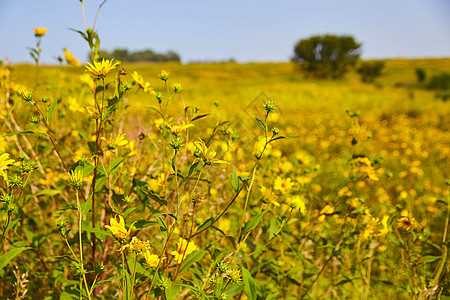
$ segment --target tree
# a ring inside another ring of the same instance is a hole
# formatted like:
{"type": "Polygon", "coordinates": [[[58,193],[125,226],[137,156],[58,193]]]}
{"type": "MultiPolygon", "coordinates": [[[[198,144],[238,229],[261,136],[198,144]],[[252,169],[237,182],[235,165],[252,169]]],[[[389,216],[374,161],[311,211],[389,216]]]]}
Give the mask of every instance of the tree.
{"type": "Polygon", "coordinates": [[[346,35],[342,36],[332,35],[326,34],[328,35],[320,35],[301,40],[295,45],[293,61],[299,63],[302,70],[313,76],[321,78],[341,78],[348,70],[349,66],[354,66],[358,60],[360,55],[360,50],[361,44],[356,42],[354,38],[346,35]]]}
{"type": "Polygon", "coordinates": [[[385,64],[383,61],[365,61],[364,63],[363,61],[357,71],[361,76],[361,79],[363,82],[370,83],[374,82],[375,78],[380,76],[385,64]]]}
{"type": "Polygon", "coordinates": [[[426,73],[424,69],[420,68],[416,68],[415,71],[417,80],[419,83],[423,83],[425,81],[426,77],[426,73]]]}

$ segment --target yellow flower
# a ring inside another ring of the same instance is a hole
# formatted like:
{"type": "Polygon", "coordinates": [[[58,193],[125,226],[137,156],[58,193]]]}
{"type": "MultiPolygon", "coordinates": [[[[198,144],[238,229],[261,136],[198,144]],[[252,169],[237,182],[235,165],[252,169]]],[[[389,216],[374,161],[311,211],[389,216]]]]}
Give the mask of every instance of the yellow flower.
{"type": "Polygon", "coordinates": [[[415,218],[413,218],[410,212],[405,209],[400,213],[401,216],[397,221],[396,225],[400,228],[402,228],[406,230],[407,231],[409,231],[419,226],[419,225],[415,218]]]}
{"type": "Polygon", "coordinates": [[[377,231],[377,226],[379,223],[379,219],[371,216],[369,216],[367,220],[367,223],[362,234],[362,238],[363,240],[367,240],[371,235],[377,231]]]}
{"type": "Polygon", "coordinates": [[[202,158],[205,164],[205,165],[220,164],[229,164],[228,162],[221,160],[219,160],[215,159],[216,152],[210,148],[208,150],[208,148],[204,142],[199,138],[199,141],[195,141],[194,143],[197,148],[201,153],[202,158]]]}
{"type": "Polygon", "coordinates": [[[27,88],[22,88],[19,92],[19,93],[23,100],[27,101],[31,101],[33,96],[33,93],[26,89],[27,88]]]}
{"type": "Polygon", "coordinates": [[[168,72],[165,70],[161,70],[160,73],[160,79],[164,81],[168,81],[167,80],[169,76],[168,72]]]}
{"type": "Polygon", "coordinates": [[[150,243],[139,240],[137,237],[133,237],[130,243],[122,247],[121,250],[122,251],[128,248],[133,251],[148,251],[148,250],[150,247],[150,243]]]}
{"type": "Polygon", "coordinates": [[[181,84],[179,83],[174,83],[172,87],[173,91],[176,93],[180,93],[182,91],[181,84]]]}
{"type": "Polygon", "coordinates": [[[68,180],[70,185],[76,189],[77,189],[81,188],[84,183],[84,175],[82,170],[80,169],[75,169],[77,170],[73,170],[68,173],[68,180]]]}
{"type": "Polygon", "coordinates": [[[101,62],[98,62],[94,61],[94,65],[88,62],[86,68],[86,72],[90,72],[93,75],[102,78],[106,77],[107,74],[118,65],[118,62],[114,63],[113,64],[114,59],[110,60],[112,61],[103,59],[101,62]]]}
{"type": "Polygon", "coordinates": [[[390,216],[386,215],[384,216],[383,217],[381,223],[383,227],[384,228],[380,229],[379,234],[380,237],[384,237],[389,233],[388,222],[389,217],[390,216]]]}
{"type": "Polygon", "coordinates": [[[175,256],[174,257],[175,261],[179,264],[191,253],[198,249],[194,242],[190,241],[188,245],[188,243],[185,239],[181,238],[179,239],[177,251],[172,251],[171,254],[175,256]]]}
{"type": "Polygon", "coordinates": [[[73,55],[67,48],[63,48],[66,61],[68,64],[73,66],[77,67],[81,66],[81,64],[73,55]]]}
{"type": "Polygon", "coordinates": [[[332,214],[334,212],[334,208],[331,206],[327,204],[320,212],[320,214],[332,214]]]}
{"type": "Polygon", "coordinates": [[[360,163],[360,171],[367,174],[368,178],[374,181],[379,181],[378,175],[372,165],[371,161],[366,157],[359,157],[355,159],[355,161],[360,163]]]}
{"type": "Polygon", "coordinates": [[[278,198],[278,196],[272,193],[272,191],[267,189],[265,186],[261,186],[260,190],[261,190],[262,197],[262,201],[265,203],[270,203],[276,206],[280,206],[280,203],[276,201],[278,198]]]}
{"type": "Polygon", "coordinates": [[[154,94],[155,92],[153,88],[149,82],[145,82],[142,76],[135,71],[134,71],[132,75],[133,80],[145,93],[149,93],[154,94]]]}
{"type": "Polygon", "coordinates": [[[69,108],[70,111],[75,112],[84,112],[84,110],[78,103],[77,99],[75,97],[69,96],[67,100],[68,100],[69,108]]]}
{"type": "Polygon", "coordinates": [[[287,204],[295,211],[299,210],[301,213],[301,214],[305,215],[306,211],[306,206],[303,200],[300,196],[296,195],[297,196],[289,197],[287,200],[287,204]]]}
{"type": "Polygon", "coordinates": [[[112,133],[107,141],[103,136],[101,139],[106,142],[107,142],[108,150],[113,150],[117,147],[115,146],[123,146],[127,144],[128,142],[125,138],[125,134],[118,133],[120,134],[114,139],[112,137],[112,133]]]}
{"type": "Polygon", "coordinates": [[[294,182],[292,182],[290,178],[282,178],[278,176],[275,181],[274,184],[274,189],[279,191],[283,194],[290,191],[293,187],[294,186],[294,182]]]}
{"type": "Polygon", "coordinates": [[[2,153],[4,154],[0,155],[0,176],[1,174],[6,182],[7,178],[7,175],[5,171],[8,169],[8,165],[10,165],[14,163],[15,162],[13,159],[9,159],[9,154],[7,153],[2,153]]]}
{"type": "Polygon", "coordinates": [[[170,129],[172,133],[177,134],[187,130],[189,128],[194,126],[194,124],[185,124],[184,122],[181,124],[175,124],[170,126],[170,129]]]}
{"type": "Polygon", "coordinates": [[[155,192],[159,192],[163,190],[165,183],[165,175],[164,173],[160,173],[162,174],[155,179],[150,179],[149,182],[150,189],[155,192]]]}
{"type": "Polygon", "coordinates": [[[39,28],[33,27],[35,34],[36,37],[41,37],[43,36],[47,33],[48,29],[46,28],[42,28],[44,27],[39,28]]]}
{"type": "Polygon", "coordinates": [[[241,271],[240,269],[236,269],[231,271],[227,274],[229,278],[230,278],[232,282],[239,282],[241,279],[241,271]]]}
{"type": "Polygon", "coordinates": [[[117,239],[125,239],[129,237],[131,233],[133,226],[134,223],[131,225],[128,231],[126,229],[124,220],[122,216],[118,215],[116,215],[116,217],[110,219],[110,225],[105,225],[105,228],[109,229],[112,233],[117,239]],[[119,221],[116,221],[118,217],[119,221]]]}
{"type": "MultiPolygon", "coordinates": [[[[156,268],[158,266],[160,259],[158,255],[154,254],[151,254],[149,250],[144,251],[146,252],[142,252],[142,256],[143,255],[147,265],[152,268],[156,268]]],[[[161,260],[162,262],[165,258],[164,256],[161,260]]]]}

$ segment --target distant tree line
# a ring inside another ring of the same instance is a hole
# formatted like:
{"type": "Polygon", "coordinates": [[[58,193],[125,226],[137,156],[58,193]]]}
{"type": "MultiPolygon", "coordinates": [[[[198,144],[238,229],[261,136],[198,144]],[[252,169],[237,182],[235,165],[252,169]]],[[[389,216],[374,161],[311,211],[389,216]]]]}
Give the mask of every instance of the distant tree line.
{"type": "Polygon", "coordinates": [[[181,61],[180,57],[176,52],[170,51],[166,53],[157,53],[152,50],[148,49],[142,51],[130,52],[126,49],[116,49],[111,52],[104,50],[100,50],[98,54],[101,60],[102,58],[109,59],[113,59],[122,61],[127,62],[165,62],[172,61],[179,62],[181,61]]]}

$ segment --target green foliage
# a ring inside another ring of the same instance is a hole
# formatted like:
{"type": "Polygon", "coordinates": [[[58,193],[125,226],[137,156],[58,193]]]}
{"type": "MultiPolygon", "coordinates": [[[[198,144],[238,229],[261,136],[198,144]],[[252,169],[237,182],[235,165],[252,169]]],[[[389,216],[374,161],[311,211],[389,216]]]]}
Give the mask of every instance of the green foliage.
{"type": "Polygon", "coordinates": [[[354,37],[345,35],[341,36],[326,34],[328,35],[313,36],[309,38],[300,40],[294,47],[294,56],[292,60],[300,64],[300,68],[309,75],[320,78],[338,78],[343,77],[350,67],[355,65],[359,58],[361,44],[355,41],[354,37]]]}
{"type": "Polygon", "coordinates": [[[450,73],[444,72],[440,73],[442,74],[435,75],[431,77],[426,85],[427,89],[442,90],[450,90],[450,73]]]}
{"type": "Polygon", "coordinates": [[[104,58],[109,60],[114,58],[114,59],[125,62],[180,62],[180,56],[176,53],[172,51],[168,51],[167,53],[157,53],[149,49],[141,51],[130,52],[126,49],[116,49],[111,52],[104,50],[99,50],[99,57],[100,59],[104,58]]]}
{"type": "Polygon", "coordinates": [[[426,71],[422,68],[416,68],[415,71],[416,76],[417,80],[418,83],[422,83],[425,82],[426,76],[426,71]]]}
{"type": "Polygon", "coordinates": [[[362,82],[369,83],[370,83],[374,82],[376,78],[380,76],[385,65],[384,61],[363,61],[357,70],[361,77],[362,82]]]}

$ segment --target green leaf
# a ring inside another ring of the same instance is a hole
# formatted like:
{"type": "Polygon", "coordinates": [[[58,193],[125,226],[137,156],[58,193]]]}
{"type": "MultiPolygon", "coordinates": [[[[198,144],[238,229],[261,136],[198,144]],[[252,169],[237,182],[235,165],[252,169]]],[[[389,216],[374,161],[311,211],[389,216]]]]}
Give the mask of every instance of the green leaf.
{"type": "Polygon", "coordinates": [[[171,164],[172,168],[175,173],[177,173],[176,166],[176,157],[177,153],[175,150],[175,153],[172,159],[171,164]]]}
{"type": "Polygon", "coordinates": [[[81,204],[81,215],[83,216],[87,214],[91,208],[92,206],[92,197],[88,197],[90,198],[85,202],[81,204]]]}
{"type": "Polygon", "coordinates": [[[186,269],[187,269],[195,263],[201,260],[206,253],[208,251],[204,250],[196,250],[187,256],[183,261],[181,265],[179,273],[180,272],[181,272],[186,269]]]}
{"type": "Polygon", "coordinates": [[[31,247],[22,246],[20,247],[15,247],[12,245],[9,250],[9,251],[5,253],[0,256],[0,270],[1,270],[8,265],[9,262],[19,255],[24,251],[31,249],[31,247]]]}
{"type": "Polygon", "coordinates": [[[198,228],[196,232],[198,232],[209,226],[214,220],[214,217],[210,217],[212,218],[209,218],[198,228]]]}
{"type": "Polygon", "coordinates": [[[53,114],[57,104],[59,100],[59,98],[57,98],[57,99],[53,101],[52,105],[48,108],[47,117],[47,124],[50,124],[51,120],[53,114]]]}
{"type": "Polygon", "coordinates": [[[204,118],[208,116],[210,114],[201,114],[203,115],[199,115],[195,117],[192,119],[191,118],[191,122],[204,118]]]}
{"type": "Polygon", "coordinates": [[[109,176],[110,175],[114,174],[117,170],[119,166],[124,160],[124,158],[122,157],[120,157],[111,162],[111,164],[106,168],[106,172],[109,176]]]}
{"type": "Polygon", "coordinates": [[[107,178],[105,174],[101,172],[98,172],[97,174],[95,186],[95,192],[97,192],[101,191],[103,187],[107,181],[107,178]]]}
{"type": "Polygon", "coordinates": [[[34,194],[34,196],[38,197],[39,196],[53,196],[61,193],[63,191],[59,190],[43,189],[34,194]]]}
{"type": "Polygon", "coordinates": [[[105,235],[112,237],[113,237],[112,232],[106,229],[107,228],[101,229],[98,224],[94,227],[91,226],[91,222],[86,220],[82,220],[82,231],[84,231],[88,233],[93,233],[97,236],[96,237],[102,240],[103,239],[105,235]]]}
{"type": "Polygon", "coordinates": [[[118,275],[116,276],[115,276],[108,278],[104,280],[101,280],[95,283],[94,288],[99,286],[104,283],[114,280],[119,280],[123,277],[119,275],[118,275]]]}
{"type": "Polygon", "coordinates": [[[265,213],[267,213],[267,211],[263,211],[254,217],[249,220],[245,225],[243,229],[240,238],[239,236],[239,241],[241,241],[241,238],[248,232],[254,229],[258,225],[265,213]]]}
{"type": "Polygon", "coordinates": [[[256,120],[261,127],[266,131],[267,129],[266,124],[262,121],[256,117],[255,118],[256,120]]]}
{"type": "Polygon", "coordinates": [[[301,137],[299,136],[281,136],[274,138],[269,141],[269,142],[273,142],[273,141],[281,139],[295,139],[301,137]]]}
{"type": "Polygon", "coordinates": [[[239,189],[239,178],[233,165],[233,170],[231,176],[231,185],[233,189],[237,192],[239,189]]]}
{"type": "Polygon", "coordinates": [[[173,282],[168,286],[170,287],[166,288],[164,292],[165,292],[166,300],[175,300],[179,293],[181,289],[181,285],[173,282]]]}
{"type": "Polygon", "coordinates": [[[437,260],[441,259],[441,256],[436,256],[426,255],[428,256],[423,256],[419,261],[419,263],[428,263],[433,262],[437,260]]]}
{"type": "Polygon", "coordinates": [[[220,233],[226,238],[227,238],[232,245],[235,250],[236,248],[236,244],[233,236],[230,236],[228,235],[222,230],[218,227],[214,226],[211,227],[215,229],[220,233]]]}
{"type": "Polygon", "coordinates": [[[162,118],[164,118],[163,114],[157,109],[153,107],[144,107],[146,108],[155,111],[153,112],[157,112],[162,118]]]}
{"type": "Polygon", "coordinates": [[[249,271],[245,268],[241,266],[243,279],[244,285],[244,291],[249,300],[255,300],[257,299],[256,286],[255,282],[249,271]]]}
{"type": "Polygon", "coordinates": [[[189,177],[196,171],[198,167],[200,162],[195,162],[197,163],[192,164],[190,168],[187,176],[185,177],[189,177]]]}
{"type": "Polygon", "coordinates": [[[136,221],[133,226],[134,228],[139,229],[145,228],[152,225],[158,224],[158,222],[149,220],[143,220],[141,219],[136,221]]]}
{"type": "Polygon", "coordinates": [[[46,136],[47,135],[41,132],[37,132],[30,130],[25,130],[23,131],[18,131],[9,133],[4,136],[5,137],[14,135],[30,133],[33,134],[46,136]]]}
{"type": "Polygon", "coordinates": [[[166,224],[162,218],[158,216],[156,216],[158,224],[159,224],[161,232],[166,238],[167,236],[167,232],[168,232],[166,224]]]}

